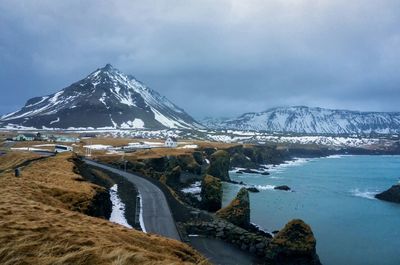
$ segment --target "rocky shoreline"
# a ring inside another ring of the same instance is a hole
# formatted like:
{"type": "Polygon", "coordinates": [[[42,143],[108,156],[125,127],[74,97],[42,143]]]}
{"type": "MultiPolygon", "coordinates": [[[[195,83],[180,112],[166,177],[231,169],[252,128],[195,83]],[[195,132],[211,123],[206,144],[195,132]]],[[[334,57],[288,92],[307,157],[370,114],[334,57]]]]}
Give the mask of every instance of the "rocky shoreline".
{"type": "MultiPolygon", "coordinates": [[[[250,203],[247,189],[243,188],[234,201],[227,207],[221,209],[222,193],[221,181],[234,183],[229,176],[229,170],[239,166],[250,170],[262,168],[266,172],[262,165],[271,164],[275,165],[283,163],[291,158],[285,150],[280,150],[273,146],[247,146],[239,145],[223,149],[213,148],[199,148],[190,153],[142,159],[128,160],[126,165],[127,169],[150,180],[164,191],[182,237],[190,243],[190,234],[196,234],[220,240],[233,245],[262,260],[263,264],[294,264],[290,261],[299,258],[309,261],[301,264],[320,264],[315,247],[316,241],[311,230],[303,221],[301,226],[293,226],[288,230],[295,230],[300,233],[305,233],[304,238],[313,238],[310,248],[308,240],[296,242],[296,247],[289,243],[279,247],[274,247],[272,234],[266,233],[250,223],[250,203]],[[191,183],[201,181],[201,192],[197,195],[182,192],[182,189],[187,188],[191,183]],[[301,253],[300,249],[308,249],[307,253],[301,253]],[[283,259],[285,263],[278,263],[283,259]],[[293,252],[298,254],[292,256],[293,252]]],[[[104,161],[118,167],[123,166],[120,161],[112,160],[104,161]]],[[[282,241],[292,241],[293,239],[289,237],[282,241]]]]}

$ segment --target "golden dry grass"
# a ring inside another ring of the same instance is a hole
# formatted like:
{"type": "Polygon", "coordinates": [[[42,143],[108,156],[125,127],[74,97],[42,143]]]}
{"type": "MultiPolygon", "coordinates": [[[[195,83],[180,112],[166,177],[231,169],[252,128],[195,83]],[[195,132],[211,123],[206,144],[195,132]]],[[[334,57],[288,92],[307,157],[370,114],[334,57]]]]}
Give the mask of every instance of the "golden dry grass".
{"type": "Polygon", "coordinates": [[[82,181],[77,181],[81,176],[73,172],[74,165],[71,159],[72,154],[63,154],[57,156],[34,162],[22,170],[22,177],[16,178],[10,173],[0,175],[0,239],[0,264],[119,264],[209,264],[198,253],[188,246],[180,242],[126,228],[103,219],[91,217],[83,214],[96,192],[103,191],[101,187],[82,181]]]}
{"type": "MultiPolygon", "coordinates": [[[[167,156],[175,156],[191,154],[193,153],[193,149],[186,149],[166,148],[152,148],[154,149],[141,150],[134,152],[125,154],[124,159],[130,161],[134,161],[146,159],[159,158],[167,156]]],[[[102,152],[97,152],[92,155],[98,159],[104,162],[114,162],[119,159],[122,159],[122,154],[105,154],[105,152],[101,153],[102,152]]]]}
{"type": "Polygon", "coordinates": [[[0,156],[0,171],[5,171],[3,170],[11,169],[16,166],[28,160],[29,160],[41,157],[41,155],[35,153],[29,152],[10,152],[0,156]]]}

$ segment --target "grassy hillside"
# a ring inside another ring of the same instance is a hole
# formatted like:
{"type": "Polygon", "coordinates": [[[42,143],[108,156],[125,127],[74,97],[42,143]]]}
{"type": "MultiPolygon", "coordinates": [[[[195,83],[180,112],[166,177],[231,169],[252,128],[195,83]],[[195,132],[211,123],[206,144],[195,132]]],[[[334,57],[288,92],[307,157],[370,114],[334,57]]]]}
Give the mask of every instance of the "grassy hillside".
{"type": "Polygon", "coordinates": [[[0,174],[0,264],[7,264],[173,264],[208,264],[201,255],[185,244],[172,240],[126,228],[103,219],[88,216],[84,214],[87,210],[96,194],[100,192],[106,192],[103,188],[85,181],[78,174],[74,173],[74,165],[71,155],[64,154],[34,162],[22,170],[22,177],[14,177],[12,172],[0,174]]]}
{"type": "Polygon", "coordinates": [[[29,152],[9,152],[0,156],[0,173],[1,171],[10,170],[14,168],[14,167],[23,163],[26,161],[34,159],[39,158],[42,156],[40,155],[35,153],[29,152]]]}

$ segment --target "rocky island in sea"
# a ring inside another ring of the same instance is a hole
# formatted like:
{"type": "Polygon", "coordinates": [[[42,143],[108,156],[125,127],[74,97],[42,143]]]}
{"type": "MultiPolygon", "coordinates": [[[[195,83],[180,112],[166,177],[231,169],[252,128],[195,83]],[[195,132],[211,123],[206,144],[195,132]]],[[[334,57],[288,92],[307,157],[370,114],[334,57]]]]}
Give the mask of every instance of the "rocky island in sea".
{"type": "Polygon", "coordinates": [[[376,198],[382,200],[396,203],[400,203],[400,184],[395,184],[397,185],[394,185],[387,190],[375,195],[376,198]]]}

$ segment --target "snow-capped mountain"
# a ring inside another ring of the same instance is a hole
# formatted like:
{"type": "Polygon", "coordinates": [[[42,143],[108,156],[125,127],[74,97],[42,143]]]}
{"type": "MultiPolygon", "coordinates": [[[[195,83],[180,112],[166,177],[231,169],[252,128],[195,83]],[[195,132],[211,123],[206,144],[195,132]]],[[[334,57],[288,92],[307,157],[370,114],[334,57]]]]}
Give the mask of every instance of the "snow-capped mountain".
{"type": "Polygon", "coordinates": [[[132,76],[126,75],[108,64],[105,67],[98,69],[83,79],[51,95],[29,99],[23,108],[0,118],[0,123],[2,127],[18,126],[38,128],[59,128],[63,129],[86,128],[148,128],[152,129],[169,128],[198,128],[203,127],[198,123],[182,109],[175,105],[166,98],[137,80],[132,76]]]}
{"type": "Polygon", "coordinates": [[[234,119],[222,120],[215,121],[211,119],[204,120],[202,123],[209,128],[220,129],[248,130],[287,133],[314,134],[391,134],[400,133],[400,112],[365,112],[304,107],[305,106],[297,106],[295,107],[283,107],[273,108],[263,112],[255,113],[246,113],[234,119]]]}

